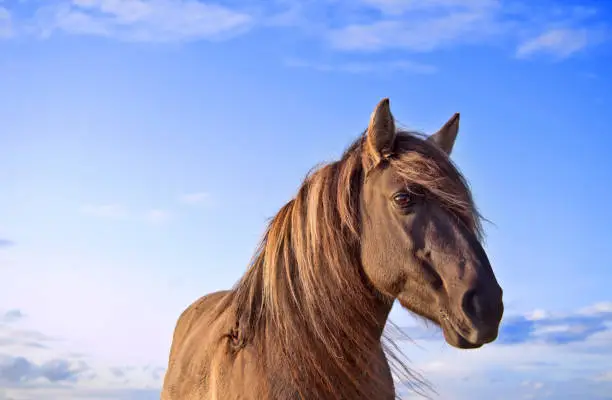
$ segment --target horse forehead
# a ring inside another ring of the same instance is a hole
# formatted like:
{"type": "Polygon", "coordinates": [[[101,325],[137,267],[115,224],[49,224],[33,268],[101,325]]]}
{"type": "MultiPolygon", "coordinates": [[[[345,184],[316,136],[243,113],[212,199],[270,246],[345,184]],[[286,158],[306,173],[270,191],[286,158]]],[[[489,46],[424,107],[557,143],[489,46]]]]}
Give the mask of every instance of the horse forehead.
{"type": "Polygon", "coordinates": [[[394,167],[390,165],[385,168],[380,170],[379,170],[369,179],[370,183],[370,190],[372,191],[381,192],[389,195],[406,186],[406,182],[394,167]]]}

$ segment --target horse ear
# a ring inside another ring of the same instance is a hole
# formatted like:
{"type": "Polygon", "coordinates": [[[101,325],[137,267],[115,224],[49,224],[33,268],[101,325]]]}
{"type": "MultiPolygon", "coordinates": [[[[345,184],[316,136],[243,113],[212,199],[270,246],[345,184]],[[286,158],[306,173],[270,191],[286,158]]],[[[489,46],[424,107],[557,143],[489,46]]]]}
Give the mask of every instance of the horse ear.
{"type": "Polygon", "coordinates": [[[390,105],[388,97],[380,101],[371,115],[370,121],[367,131],[366,146],[366,150],[374,163],[376,164],[385,157],[391,154],[396,136],[395,122],[390,110],[390,105]]]}
{"type": "Polygon", "coordinates": [[[434,143],[448,155],[450,155],[452,151],[459,129],[460,113],[455,113],[445,124],[439,131],[435,133],[428,137],[428,140],[434,143]]]}

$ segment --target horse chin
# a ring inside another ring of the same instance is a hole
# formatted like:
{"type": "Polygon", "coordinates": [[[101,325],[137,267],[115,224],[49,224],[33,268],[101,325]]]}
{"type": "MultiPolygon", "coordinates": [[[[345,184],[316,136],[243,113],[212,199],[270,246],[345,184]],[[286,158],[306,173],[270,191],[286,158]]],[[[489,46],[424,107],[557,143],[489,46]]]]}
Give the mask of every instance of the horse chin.
{"type": "Polygon", "coordinates": [[[441,328],[446,342],[451,346],[460,349],[476,349],[482,347],[484,343],[473,343],[468,340],[464,337],[459,332],[448,319],[442,319],[440,323],[441,328]]]}
{"type": "Polygon", "coordinates": [[[439,326],[442,330],[446,342],[451,346],[460,349],[476,349],[482,347],[484,343],[473,343],[466,339],[454,326],[449,318],[442,315],[442,313],[437,316],[424,316],[412,307],[410,306],[409,297],[402,293],[397,298],[400,304],[404,309],[421,316],[429,320],[439,326]]]}

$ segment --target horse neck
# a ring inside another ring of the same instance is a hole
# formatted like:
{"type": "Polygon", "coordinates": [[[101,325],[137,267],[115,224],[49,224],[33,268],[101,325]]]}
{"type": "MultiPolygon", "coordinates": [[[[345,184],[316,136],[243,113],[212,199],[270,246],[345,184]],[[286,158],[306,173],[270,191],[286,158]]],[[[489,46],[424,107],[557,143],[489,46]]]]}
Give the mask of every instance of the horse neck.
{"type": "MultiPolygon", "coordinates": [[[[360,265],[337,265],[333,271],[329,265],[308,266],[299,271],[294,257],[289,255],[277,259],[278,264],[267,264],[267,254],[261,251],[244,277],[234,290],[233,300],[236,310],[241,333],[247,342],[252,341],[254,346],[266,360],[272,391],[297,390],[307,398],[319,398],[340,399],[342,393],[348,394],[349,398],[378,397],[372,393],[390,391],[389,385],[373,377],[387,367],[382,351],[381,338],[393,303],[392,299],[378,292],[367,280],[360,265]],[[335,273],[355,273],[345,286],[333,282],[338,278],[335,273]],[[317,276],[319,282],[311,281],[306,289],[304,274],[310,277],[317,276]],[[304,291],[318,285],[322,293],[315,295],[304,291]],[[360,389],[354,385],[356,381],[369,383],[360,389]],[[334,388],[335,383],[321,381],[333,378],[339,385],[334,388]],[[271,278],[278,279],[272,286],[267,280],[271,278]],[[321,310],[319,315],[313,310],[321,310]],[[321,342],[316,336],[324,338],[321,342]]],[[[350,261],[360,263],[357,250],[350,261]]]]}
{"type": "Polygon", "coordinates": [[[376,332],[377,338],[381,338],[391,310],[392,308],[394,299],[377,291],[376,290],[375,297],[376,301],[375,310],[377,325],[379,328],[376,332]]]}
{"type": "MultiPolygon", "coordinates": [[[[383,352],[382,338],[384,329],[390,313],[393,301],[381,294],[376,294],[374,311],[376,322],[375,326],[364,327],[363,335],[374,339],[368,352],[367,359],[361,368],[356,368],[350,378],[339,374],[331,365],[322,366],[328,376],[333,376],[333,384],[337,388],[328,393],[318,384],[310,386],[295,381],[290,371],[284,368],[286,364],[282,362],[278,363],[276,357],[280,355],[277,338],[265,335],[257,338],[263,342],[263,348],[267,348],[272,351],[267,355],[274,357],[268,360],[268,365],[276,365],[283,366],[278,369],[274,366],[270,371],[273,377],[270,388],[275,398],[326,398],[336,400],[350,398],[393,398],[394,389],[387,379],[386,368],[389,368],[383,352]],[[359,390],[351,387],[353,380],[361,381],[359,390]],[[297,390],[301,396],[294,397],[297,390]]],[[[356,348],[347,341],[343,351],[335,356],[344,359],[352,359],[355,355],[356,348]]],[[[351,310],[361,305],[338,302],[337,310],[347,315],[351,310]]],[[[347,333],[345,327],[341,326],[329,326],[333,329],[337,328],[338,338],[347,333]]],[[[304,345],[299,340],[295,340],[287,346],[300,346],[304,345]]],[[[324,356],[319,362],[325,365],[330,361],[324,356]]],[[[312,382],[309,377],[301,376],[304,382],[312,382]]],[[[317,353],[316,347],[313,352],[317,353]]]]}

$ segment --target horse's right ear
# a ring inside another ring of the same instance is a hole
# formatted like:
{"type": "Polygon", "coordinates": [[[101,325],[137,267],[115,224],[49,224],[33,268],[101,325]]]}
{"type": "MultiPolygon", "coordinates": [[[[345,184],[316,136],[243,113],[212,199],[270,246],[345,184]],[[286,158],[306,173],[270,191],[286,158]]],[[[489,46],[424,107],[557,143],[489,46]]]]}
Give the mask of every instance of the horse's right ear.
{"type": "Polygon", "coordinates": [[[366,135],[366,142],[365,151],[374,165],[378,164],[380,161],[391,154],[394,145],[396,134],[395,122],[390,110],[389,98],[385,98],[380,101],[371,115],[369,124],[366,135]]]}
{"type": "Polygon", "coordinates": [[[428,140],[436,145],[448,155],[450,156],[458,133],[459,128],[459,124],[460,114],[456,112],[445,124],[442,128],[435,133],[428,137],[428,140]]]}

